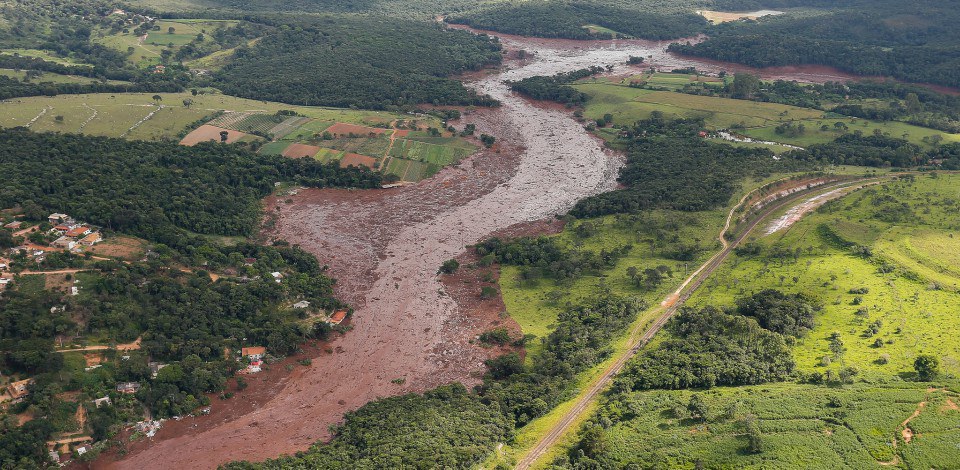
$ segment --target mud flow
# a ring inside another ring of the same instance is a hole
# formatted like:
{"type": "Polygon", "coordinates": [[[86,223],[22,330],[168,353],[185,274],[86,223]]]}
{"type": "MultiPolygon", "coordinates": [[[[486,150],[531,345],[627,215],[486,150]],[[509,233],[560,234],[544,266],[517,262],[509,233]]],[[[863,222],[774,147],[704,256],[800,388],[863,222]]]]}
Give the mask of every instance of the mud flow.
{"type": "MultiPolygon", "coordinates": [[[[240,405],[214,399],[214,413],[184,426],[169,425],[150,440],[131,444],[129,453],[118,461],[101,460],[94,467],[131,469],[210,468],[234,460],[262,460],[306,449],[316,441],[329,438],[329,426],[339,421],[344,413],[377,398],[428,389],[454,381],[475,385],[484,371],[483,361],[493,352],[470,344],[470,340],[496,322],[496,307],[468,314],[438,280],[436,272],[443,261],[461,255],[467,246],[503,229],[565,213],[580,199],[614,188],[621,157],[609,152],[562,108],[537,106],[511,93],[503,81],[574,70],[594,65],[623,64],[630,55],[649,57],[647,66],[677,67],[694,66],[701,70],[721,70],[719,65],[676,58],[665,52],[667,43],[640,41],[608,41],[586,42],[537,40],[505,36],[501,40],[507,49],[528,51],[524,61],[514,61],[502,70],[468,79],[468,85],[503,102],[502,108],[480,110],[465,116],[461,123],[476,123],[479,132],[497,136],[497,144],[413,186],[376,191],[306,190],[288,198],[267,200],[267,210],[276,214],[276,228],[268,235],[298,244],[330,266],[330,274],[338,279],[337,294],[356,308],[350,332],[328,345],[329,354],[323,354],[282,381],[265,388],[271,393],[240,405]]],[[[816,77],[821,81],[843,78],[825,74],[816,77]]],[[[624,65],[613,73],[630,71],[624,65]]]]}

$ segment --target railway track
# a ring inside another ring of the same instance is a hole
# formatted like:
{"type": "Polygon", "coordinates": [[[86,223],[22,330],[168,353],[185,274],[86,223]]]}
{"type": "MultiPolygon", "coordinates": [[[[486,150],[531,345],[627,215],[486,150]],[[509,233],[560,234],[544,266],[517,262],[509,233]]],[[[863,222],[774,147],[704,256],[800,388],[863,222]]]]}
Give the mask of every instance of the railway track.
{"type": "Polygon", "coordinates": [[[732,242],[726,239],[728,233],[731,229],[733,218],[742,205],[749,199],[753,192],[747,194],[729,211],[726,223],[718,236],[723,248],[715,254],[686,279],[684,283],[661,304],[663,311],[645,330],[643,324],[631,333],[631,339],[642,330],[641,335],[631,341],[631,345],[589,388],[587,392],[578,398],[576,403],[550,430],[537,444],[521,458],[515,468],[519,470],[528,470],[570,430],[576,422],[632,357],[636,355],[666,324],[670,319],[726,259],[737,246],[751,235],[756,227],[771,214],[811,194],[839,188],[868,180],[868,178],[860,178],[823,185],[809,191],[803,191],[787,195],[773,204],[768,205],[762,212],[748,221],[743,231],[732,242]]]}

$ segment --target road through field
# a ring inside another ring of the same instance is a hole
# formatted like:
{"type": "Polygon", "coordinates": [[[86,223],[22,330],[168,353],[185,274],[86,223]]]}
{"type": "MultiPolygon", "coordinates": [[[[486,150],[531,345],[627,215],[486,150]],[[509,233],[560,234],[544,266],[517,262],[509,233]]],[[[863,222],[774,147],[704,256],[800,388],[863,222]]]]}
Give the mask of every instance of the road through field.
{"type": "MultiPolygon", "coordinates": [[[[744,240],[751,235],[758,224],[772,214],[796,202],[800,198],[809,196],[809,192],[791,193],[780,200],[765,207],[761,213],[750,220],[739,236],[731,242],[726,239],[734,216],[751,194],[746,195],[730,210],[724,227],[718,235],[723,248],[692,273],[661,305],[662,311],[650,325],[639,325],[637,330],[631,332],[630,346],[597,378],[593,381],[587,392],[577,397],[575,405],[550,428],[536,445],[522,456],[515,468],[519,470],[529,469],[565,435],[570,432],[592,403],[599,398],[601,392],[607,388],[614,376],[620,372],[629,360],[661,330],[669,320],[725,260],[734,249],[744,240]]],[[[849,180],[824,186],[828,188],[836,188],[824,194],[832,195],[851,190],[849,180]]],[[[821,192],[825,187],[819,187],[812,191],[821,192]]]]}

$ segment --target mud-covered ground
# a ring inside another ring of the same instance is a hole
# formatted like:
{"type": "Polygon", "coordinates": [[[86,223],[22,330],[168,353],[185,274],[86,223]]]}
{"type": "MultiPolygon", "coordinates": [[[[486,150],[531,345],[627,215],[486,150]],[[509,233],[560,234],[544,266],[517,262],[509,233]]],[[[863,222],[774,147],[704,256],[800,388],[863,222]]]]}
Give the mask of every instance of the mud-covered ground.
{"type": "MultiPolygon", "coordinates": [[[[484,371],[483,360],[498,352],[471,343],[479,333],[501,324],[514,328],[502,315],[502,306],[471,301],[469,282],[445,286],[436,274],[442,261],[462,255],[467,246],[509,227],[529,234],[530,222],[550,219],[567,211],[577,200],[613,188],[621,158],[609,152],[562,108],[538,106],[511,93],[503,81],[622,62],[632,55],[642,55],[660,66],[696,66],[702,70],[710,70],[704,63],[676,59],[663,52],[666,44],[641,41],[571,42],[504,37],[506,48],[528,51],[528,57],[494,73],[476,74],[467,81],[472,87],[501,101],[504,106],[465,114],[463,121],[477,124],[478,131],[498,137],[498,144],[413,186],[375,191],[305,190],[292,197],[266,201],[276,227],[267,235],[299,244],[330,266],[330,274],[338,279],[337,293],[357,309],[351,321],[353,330],[327,346],[336,353],[319,355],[311,365],[266,388],[271,393],[239,412],[192,420],[189,432],[162,431],[148,444],[131,445],[131,451],[119,461],[101,460],[95,467],[142,469],[178,468],[207,469],[232,460],[261,460],[305,449],[315,442],[329,437],[329,425],[339,421],[344,413],[379,397],[424,390],[453,381],[476,384],[484,371]]],[[[819,81],[836,80],[837,76],[824,74],[819,81]]]]}

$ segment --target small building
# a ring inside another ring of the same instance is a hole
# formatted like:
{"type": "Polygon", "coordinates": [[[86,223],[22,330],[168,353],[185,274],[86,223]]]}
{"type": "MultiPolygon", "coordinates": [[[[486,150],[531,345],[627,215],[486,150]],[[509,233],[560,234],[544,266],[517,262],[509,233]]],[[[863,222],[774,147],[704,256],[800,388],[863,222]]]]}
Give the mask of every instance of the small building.
{"type": "Polygon", "coordinates": [[[251,266],[257,262],[257,258],[245,258],[244,261],[244,265],[247,266],[251,266]]]}
{"type": "Polygon", "coordinates": [[[165,66],[163,65],[156,65],[154,69],[153,73],[158,74],[166,73],[165,72],[165,66]]]}
{"type": "Polygon", "coordinates": [[[151,377],[156,378],[160,370],[168,366],[168,364],[163,364],[156,362],[149,362],[148,365],[151,371],[151,377]]]}
{"type": "Polygon", "coordinates": [[[96,408],[100,408],[103,406],[111,406],[112,404],[111,400],[110,400],[109,396],[105,396],[103,397],[98,399],[92,400],[96,408]]]}
{"type": "Polygon", "coordinates": [[[63,234],[71,230],[71,226],[64,224],[60,224],[55,226],[52,230],[60,233],[63,234]]]}
{"type": "Polygon", "coordinates": [[[20,229],[23,225],[23,221],[14,221],[3,226],[6,228],[12,230],[16,230],[20,229]]]}
{"type": "Polygon", "coordinates": [[[251,362],[258,361],[262,360],[266,354],[266,347],[246,347],[241,349],[241,356],[249,358],[251,362]]]}
{"type": "Polygon", "coordinates": [[[283,277],[281,273],[279,272],[272,272],[271,275],[274,279],[276,283],[280,283],[283,277]]]}
{"type": "Polygon", "coordinates": [[[48,453],[49,458],[53,463],[58,464],[60,463],[60,457],[58,453],[54,450],[49,450],[48,453]]]}
{"type": "Polygon", "coordinates": [[[311,304],[310,303],[309,301],[303,300],[305,301],[300,301],[294,304],[293,303],[293,308],[300,309],[305,309],[309,308],[311,304]]]}
{"type": "Polygon", "coordinates": [[[337,310],[330,318],[329,323],[333,325],[339,325],[343,321],[344,321],[347,315],[347,310],[337,310]]]}
{"type": "Polygon", "coordinates": [[[140,390],[140,384],[136,382],[124,382],[116,384],[116,390],[121,393],[128,394],[133,394],[140,390]]]}
{"type": "Polygon", "coordinates": [[[94,232],[87,234],[84,238],[79,241],[80,244],[86,246],[92,246],[102,241],[102,236],[100,232],[94,232]]]}
{"type": "Polygon", "coordinates": [[[78,456],[81,456],[93,450],[91,446],[86,444],[76,448],[76,452],[78,456]]]}
{"type": "Polygon", "coordinates": [[[88,227],[80,225],[82,226],[73,227],[65,233],[65,236],[73,238],[84,236],[91,233],[92,229],[88,227]]]}
{"type": "Polygon", "coordinates": [[[67,250],[71,250],[77,245],[76,241],[72,238],[66,236],[62,236],[50,244],[54,247],[67,250]]]}
{"type": "Polygon", "coordinates": [[[30,393],[28,387],[34,383],[33,379],[26,379],[20,381],[12,382],[7,388],[7,392],[12,400],[17,400],[27,396],[30,393]]]}
{"type": "Polygon", "coordinates": [[[49,223],[56,225],[67,221],[70,219],[69,215],[60,213],[54,213],[50,215],[49,214],[48,219],[49,223]]]}

